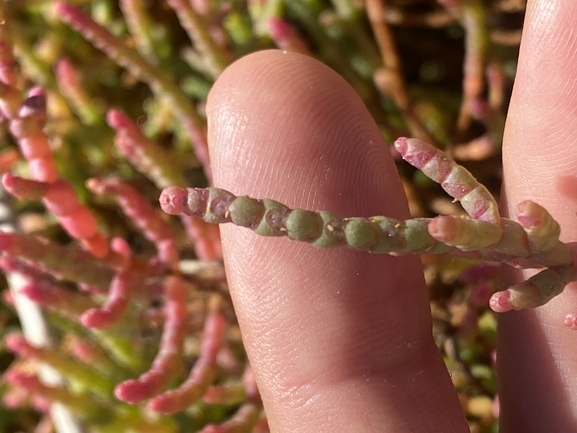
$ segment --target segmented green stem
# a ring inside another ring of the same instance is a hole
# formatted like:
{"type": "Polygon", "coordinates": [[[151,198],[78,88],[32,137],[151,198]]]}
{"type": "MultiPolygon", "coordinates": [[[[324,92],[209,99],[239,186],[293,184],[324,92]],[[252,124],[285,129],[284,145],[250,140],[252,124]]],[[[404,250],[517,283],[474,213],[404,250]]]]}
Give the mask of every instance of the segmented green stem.
{"type": "Polygon", "coordinates": [[[416,254],[435,254],[448,252],[455,255],[495,262],[504,262],[519,268],[530,268],[571,265],[574,257],[569,246],[557,240],[550,249],[536,253],[531,252],[525,229],[517,222],[504,218],[497,224],[466,217],[441,216],[432,219],[424,218],[401,220],[383,216],[343,218],[327,211],[312,211],[300,209],[291,209],[285,205],[270,199],[256,199],[244,196],[238,197],[227,191],[217,188],[187,188],[169,187],[163,191],[159,200],[162,208],[166,213],[191,215],[213,224],[231,223],[249,228],[261,236],[286,236],[290,239],[308,243],[320,248],[344,247],[374,253],[387,253],[393,255],[416,254]]]}
{"type": "Polygon", "coordinates": [[[230,223],[249,228],[261,236],[286,236],[291,239],[309,243],[320,248],[347,247],[354,249],[376,253],[387,253],[396,255],[414,253],[439,253],[448,251],[452,248],[438,241],[429,235],[427,228],[429,219],[414,219],[405,221],[382,216],[343,218],[325,210],[316,212],[300,209],[291,209],[276,201],[268,199],[259,200],[248,197],[237,197],[227,191],[216,188],[190,188],[184,189],[172,187],[164,190],[159,201],[164,211],[170,214],[178,214],[183,213],[199,217],[210,223],[230,223]]]}
{"type": "Polygon", "coordinates": [[[568,265],[566,266],[554,267],[543,270],[522,283],[510,287],[506,290],[497,292],[493,294],[490,300],[490,307],[496,312],[506,312],[512,310],[520,310],[528,308],[534,308],[545,304],[561,293],[567,284],[575,280],[577,276],[574,265],[568,265]]]}

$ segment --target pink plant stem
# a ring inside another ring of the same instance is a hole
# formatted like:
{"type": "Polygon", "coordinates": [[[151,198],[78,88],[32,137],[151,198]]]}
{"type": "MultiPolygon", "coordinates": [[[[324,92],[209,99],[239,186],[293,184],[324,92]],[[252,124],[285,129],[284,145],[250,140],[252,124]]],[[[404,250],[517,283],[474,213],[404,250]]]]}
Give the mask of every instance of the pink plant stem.
{"type": "Polygon", "coordinates": [[[153,208],[149,201],[134,188],[128,184],[116,179],[90,179],[87,184],[88,188],[92,191],[98,194],[108,194],[113,195],[118,202],[124,212],[140,229],[146,238],[156,246],[160,262],[175,270],[178,266],[178,252],[175,240],[166,221],[162,219],[157,209],[153,208]]]}
{"type": "Polygon", "coordinates": [[[482,0],[470,0],[462,3],[461,10],[461,19],[465,32],[465,52],[464,67],[463,90],[463,100],[457,125],[460,130],[467,128],[471,119],[472,108],[476,100],[481,97],[484,87],[484,74],[489,37],[487,25],[486,7],[482,0]]]}
{"type": "Polygon", "coordinates": [[[183,283],[180,277],[175,276],[167,278],[165,285],[166,289],[166,303],[165,310],[166,318],[162,335],[159,351],[150,369],[136,380],[125,381],[116,388],[115,394],[118,399],[131,403],[136,403],[155,396],[164,389],[175,376],[179,373],[182,362],[182,346],[184,339],[184,332],[186,325],[186,298],[183,283]]]}
{"type": "Polygon", "coordinates": [[[260,419],[261,409],[260,405],[250,402],[242,404],[232,417],[222,424],[218,425],[210,424],[203,428],[199,433],[245,433],[252,432],[254,428],[260,419]]]}
{"type": "Polygon", "coordinates": [[[102,396],[109,396],[112,392],[114,384],[112,379],[104,377],[89,368],[78,363],[72,359],[68,358],[58,351],[43,347],[37,347],[28,343],[24,337],[16,334],[8,334],[4,340],[7,348],[21,357],[37,360],[49,366],[62,373],[66,373],[66,376],[73,380],[76,380],[78,384],[89,389],[93,392],[102,396]]]}
{"type": "Polygon", "coordinates": [[[165,152],[153,141],[144,135],[142,131],[132,119],[120,110],[112,109],[107,112],[107,121],[110,127],[114,129],[116,134],[114,140],[115,144],[120,151],[138,170],[152,181],[158,188],[162,188],[172,185],[185,185],[186,182],[178,168],[174,166],[166,156],[165,152]]]}
{"type": "MultiPolygon", "coordinates": [[[[187,184],[179,171],[169,164],[160,163],[166,159],[157,145],[145,136],[135,122],[120,110],[112,109],[106,114],[109,125],[116,130],[115,143],[119,149],[131,162],[137,169],[151,180],[160,188],[164,188],[170,185],[177,185],[183,187],[187,184]]],[[[222,259],[222,251],[218,229],[198,220],[182,217],[181,220],[194,247],[197,255],[201,260],[212,261],[222,259]]]]}
{"type": "Polygon", "coordinates": [[[226,321],[223,315],[218,312],[211,312],[206,318],[203,336],[201,346],[200,356],[192,369],[188,378],[177,389],[166,392],[149,401],[148,407],[153,411],[167,415],[176,413],[184,410],[196,401],[200,399],[209,386],[216,373],[216,356],[224,334],[226,326],[226,321]]]}
{"type": "Polygon", "coordinates": [[[194,218],[192,218],[187,215],[182,215],[181,220],[186,230],[187,234],[193,245],[196,254],[199,259],[203,261],[212,261],[221,260],[223,256],[222,249],[222,245],[220,239],[220,232],[216,226],[209,224],[204,221],[194,218]]]}
{"type": "Polygon", "coordinates": [[[18,143],[22,153],[29,163],[31,176],[36,180],[47,182],[55,182],[58,178],[58,174],[51,153],[50,145],[46,136],[42,131],[45,125],[46,118],[45,107],[45,98],[42,91],[29,97],[24,101],[15,115],[11,113],[3,113],[8,118],[10,131],[18,143]]]}
{"type": "Polygon", "coordinates": [[[81,323],[89,328],[100,329],[107,328],[120,322],[123,318],[130,303],[132,289],[136,282],[128,266],[131,254],[129,245],[123,239],[117,238],[115,244],[116,249],[126,260],[126,264],[115,276],[110,286],[107,300],[103,306],[99,308],[94,308],[87,311],[81,316],[81,323]]]}
{"type": "Polygon", "coordinates": [[[76,414],[81,416],[85,416],[94,411],[94,402],[90,397],[71,393],[66,387],[58,386],[49,386],[42,383],[36,375],[25,373],[12,369],[4,373],[4,379],[12,385],[24,390],[30,395],[42,396],[43,398],[52,402],[59,402],[63,403],[76,414]]]}
{"type": "Polygon", "coordinates": [[[7,191],[20,198],[33,199],[42,198],[47,210],[56,216],[63,227],[72,237],[81,241],[89,251],[97,257],[101,258],[108,254],[108,244],[106,238],[98,232],[95,218],[89,210],[78,201],[78,196],[69,183],[61,179],[49,183],[24,179],[6,173],[2,178],[2,182],[7,191]]]}
{"type": "Polygon", "coordinates": [[[65,246],[50,241],[9,233],[0,233],[0,250],[10,258],[22,260],[31,266],[40,270],[45,271],[58,278],[66,280],[86,283],[96,287],[107,288],[113,276],[113,269],[78,246],[73,244],[65,246]]]}
{"type": "Polygon", "coordinates": [[[395,141],[394,146],[406,161],[423,172],[427,176],[442,186],[445,191],[452,197],[460,201],[462,206],[471,218],[498,224],[501,222],[497,203],[488,190],[477,182],[469,173],[440,151],[424,141],[418,139],[401,137],[395,141]]]}
{"type": "Polygon", "coordinates": [[[97,23],[89,16],[76,7],[58,0],[55,4],[56,13],[68,24],[119,64],[147,83],[155,94],[173,108],[173,112],[190,136],[197,157],[203,166],[206,177],[210,182],[212,178],[207,143],[205,124],[193,106],[175,83],[171,81],[165,73],[149,63],[134,50],[129,47],[121,40],[113,35],[106,29],[97,23]]]}

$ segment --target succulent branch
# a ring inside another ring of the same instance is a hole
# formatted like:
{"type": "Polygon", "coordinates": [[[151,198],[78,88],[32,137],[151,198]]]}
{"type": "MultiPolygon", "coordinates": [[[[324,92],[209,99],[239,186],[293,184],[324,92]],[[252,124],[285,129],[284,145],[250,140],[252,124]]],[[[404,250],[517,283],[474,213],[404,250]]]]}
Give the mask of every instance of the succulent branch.
{"type": "Polygon", "coordinates": [[[417,218],[402,221],[384,216],[362,217],[341,217],[327,211],[313,211],[290,208],[274,200],[238,197],[227,191],[216,188],[187,188],[169,187],[163,191],[159,200],[162,208],[166,213],[191,215],[213,224],[231,223],[251,229],[260,236],[283,236],[321,248],[345,247],[372,253],[386,253],[392,255],[449,253],[462,257],[480,258],[485,261],[506,263],[518,268],[547,268],[525,282],[493,295],[490,305],[495,312],[504,312],[543,305],[561,292],[567,284],[577,279],[575,248],[559,240],[560,227],[544,208],[530,201],[522,202],[519,207],[519,222],[501,217],[496,202],[488,190],[476,181],[472,174],[436,148],[419,139],[398,138],[394,146],[404,159],[440,185],[452,197],[462,205],[469,217],[440,216],[433,218],[417,218]]]}

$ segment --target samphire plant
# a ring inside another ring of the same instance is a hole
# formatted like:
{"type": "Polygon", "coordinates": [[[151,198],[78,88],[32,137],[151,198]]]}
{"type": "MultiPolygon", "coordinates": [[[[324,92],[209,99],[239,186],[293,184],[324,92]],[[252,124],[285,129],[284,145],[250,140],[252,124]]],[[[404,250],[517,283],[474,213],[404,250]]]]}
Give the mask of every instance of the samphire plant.
{"type": "MultiPolygon", "coordinates": [[[[442,1],[307,1],[109,0],[41,1],[0,1],[0,94],[3,230],[0,234],[0,265],[6,277],[5,309],[0,312],[4,345],[16,358],[4,354],[0,429],[48,431],[264,432],[269,430],[254,378],[246,359],[228,291],[216,223],[232,222],[266,236],[285,236],[323,248],[347,247],[372,253],[424,254],[438,322],[437,337],[459,393],[468,401],[467,412],[473,431],[489,431],[495,424],[495,381],[491,366],[495,324],[485,305],[499,312],[542,305],[577,278],[573,246],[559,241],[559,226],[538,203],[521,202],[514,220],[500,217],[494,197],[505,106],[515,62],[524,2],[442,1]],[[396,152],[460,202],[467,215],[431,216],[446,210],[460,212],[421,175],[399,166],[416,217],[402,222],[385,216],[343,218],[326,211],[291,209],[271,199],[251,199],[213,187],[207,148],[204,106],[209,88],[229,63],[249,52],[274,46],[317,57],[338,71],[357,90],[389,141],[395,141],[396,152]],[[525,282],[489,296],[496,282],[495,268],[481,265],[487,262],[503,262],[519,268],[544,268],[525,282]],[[477,170],[476,176],[489,181],[491,192],[454,159],[475,169],[475,161],[486,160],[494,170],[477,170]],[[443,253],[454,256],[449,266],[427,255],[443,253]],[[425,51],[414,50],[422,38],[433,42],[425,51]],[[166,213],[182,215],[179,221],[167,217],[157,206],[160,190],[160,204],[166,213]]],[[[577,318],[568,314],[565,324],[576,329],[577,318]]]]}

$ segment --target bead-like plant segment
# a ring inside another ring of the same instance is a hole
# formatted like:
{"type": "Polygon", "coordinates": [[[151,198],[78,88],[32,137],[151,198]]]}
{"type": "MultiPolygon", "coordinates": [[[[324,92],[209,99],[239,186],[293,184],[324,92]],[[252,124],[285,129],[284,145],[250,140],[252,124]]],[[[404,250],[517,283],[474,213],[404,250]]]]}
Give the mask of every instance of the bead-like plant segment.
{"type": "Polygon", "coordinates": [[[420,170],[431,179],[440,184],[449,195],[460,202],[464,209],[471,218],[499,224],[500,220],[498,205],[488,190],[482,185],[464,168],[456,163],[444,153],[420,139],[400,137],[395,141],[394,146],[404,159],[412,165],[420,170]]]}
{"type": "Polygon", "coordinates": [[[521,310],[527,308],[534,308],[545,304],[563,291],[564,287],[569,283],[576,280],[576,273],[574,265],[568,265],[546,269],[538,273],[527,280],[517,285],[510,287],[505,291],[496,292],[490,299],[490,306],[496,312],[504,312],[512,310],[521,310]]]}
{"type": "Polygon", "coordinates": [[[558,244],[560,232],[560,226],[547,211],[547,210],[535,203],[527,200],[519,204],[517,210],[517,219],[526,231],[531,250],[536,253],[550,250],[558,244]]]}

